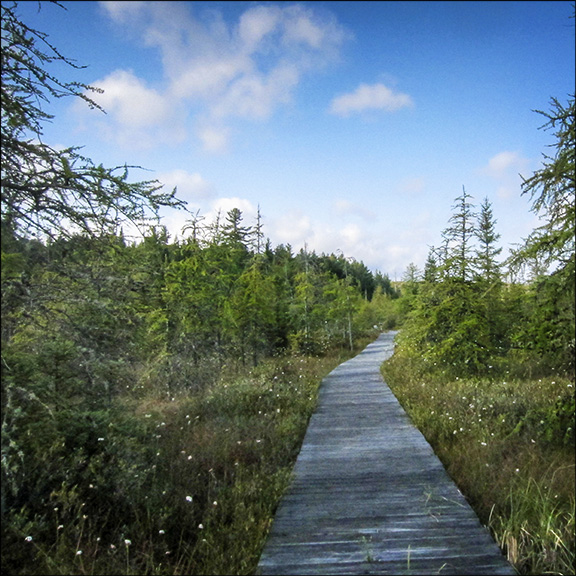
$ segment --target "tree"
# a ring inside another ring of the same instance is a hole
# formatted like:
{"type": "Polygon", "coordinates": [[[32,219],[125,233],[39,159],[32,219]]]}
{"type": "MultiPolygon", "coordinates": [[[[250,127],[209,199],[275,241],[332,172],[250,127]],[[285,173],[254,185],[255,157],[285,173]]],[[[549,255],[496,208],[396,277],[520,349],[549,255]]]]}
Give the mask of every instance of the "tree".
{"type": "Polygon", "coordinates": [[[422,276],[421,272],[417,265],[412,262],[410,262],[403,274],[401,292],[402,296],[400,305],[402,312],[406,314],[414,307],[420,288],[422,276]]]}
{"type": "Polygon", "coordinates": [[[552,99],[552,108],[549,113],[536,111],[549,119],[541,128],[547,129],[551,128],[555,129],[556,142],[552,146],[557,149],[554,156],[544,155],[543,167],[528,178],[523,180],[522,194],[529,194],[532,201],[532,211],[543,218],[546,222],[534,231],[526,240],[524,246],[513,255],[512,262],[519,262],[528,257],[539,256],[551,267],[566,271],[568,281],[574,270],[575,234],[575,198],[576,180],[575,165],[576,139],[575,118],[576,114],[574,95],[565,108],[557,99],[552,99]]]}
{"type": "Polygon", "coordinates": [[[446,243],[447,253],[444,263],[444,270],[447,275],[462,281],[467,281],[472,279],[472,243],[475,233],[475,226],[474,221],[476,217],[473,206],[470,201],[471,197],[463,186],[463,193],[455,200],[456,204],[453,207],[454,212],[449,221],[449,226],[443,233],[443,237],[446,243]]]}
{"type": "Polygon", "coordinates": [[[408,270],[405,279],[411,303],[409,316],[403,330],[401,340],[407,348],[413,348],[420,356],[434,365],[459,375],[481,374],[487,369],[493,356],[501,347],[501,323],[497,323],[499,292],[492,293],[487,287],[485,278],[479,279],[476,270],[479,265],[489,272],[490,278],[497,279],[497,265],[495,259],[498,249],[493,245],[497,238],[489,202],[484,202],[479,225],[474,224],[475,215],[468,193],[463,189],[462,195],[456,199],[448,228],[443,232],[444,246],[442,252],[431,248],[426,265],[423,281],[416,283],[413,279],[414,273],[408,270]],[[474,238],[480,239],[480,253],[474,258],[474,238]]]}
{"type": "Polygon", "coordinates": [[[478,241],[474,259],[474,269],[476,286],[478,294],[477,299],[479,310],[486,322],[488,337],[486,341],[486,347],[492,356],[503,355],[508,351],[510,330],[512,324],[509,317],[509,310],[511,310],[512,302],[505,302],[506,295],[503,289],[501,266],[498,257],[503,249],[496,244],[500,237],[496,230],[496,224],[489,199],[485,198],[481,205],[475,234],[478,241]]]}
{"type": "Polygon", "coordinates": [[[294,317],[290,310],[294,294],[293,285],[295,276],[297,272],[297,266],[293,255],[291,246],[289,245],[280,245],[273,250],[267,245],[266,255],[271,267],[271,274],[273,281],[275,292],[275,303],[274,342],[276,348],[283,349],[289,348],[289,335],[293,329],[294,317]]]}
{"type": "Polygon", "coordinates": [[[56,445],[64,447],[54,428],[57,419],[70,424],[85,411],[108,409],[115,393],[134,382],[132,367],[139,360],[140,344],[135,338],[140,322],[137,297],[133,291],[131,266],[120,227],[125,223],[155,224],[160,206],[184,207],[173,192],[165,194],[156,182],[129,183],[129,167],[106,168],[81,155],[77,146],[58,151],[43,142],[43,128],[53,117],[46,109],[52,100],[68,96],[80,98],[90,106],[98,108],[88,95],[94,89],[79,83],[62,81],[49,71],[51,64],[65,64],[74,69],[78,67],[49,43],[46,34],[29,27],[17,17],[17,3],[2,3],[0,92],[2,141],[0,161],[0,183],[2,256],[2,510],[20,510],[31,492],[44,502],[64,478],[51,473],[69,474],[59,457],[53,457],[54,469],[41,470],[33,454],[50,452],[56,445]],[[42,430],[43,439],[33,444],[34,430],[42,430]]]}
{"type": "Polygon", "coordinates": [[[93,108],[100,108],[88,95],[98,89],[76,82],[61,81],[49,72],[49,65],[55,62],[78,68],[74,62],[61,54],[47,39],[47,35],[22,23],[16,13],[17,4],[2,3],[1,96],[2,119],[1,188],[2,235],[52,237],[73,232],[96,234],[117,233],[124,222],[140,225],[157,220],[159,208],[163,206],[182,208],[185,204],[175,198],[175,191],[164,193],[157,181],[129,183],[129,167],[125,165],[106,168],[81,155],[79,146],[56,150],[42,141],[43,125],[54,117],[44,109],[51,99],[71,96],[80,98],[93,108]]]}
{"type": "Polygon", "coordinates": [[[438,258],[435,247],[431,246],[424,266],[424,270],[423,277],[425,282],[430,283],[435,283],[438,279],[438,258]]]}
{"type": "Polygon", "coordinates": [[[353,350],[353,332],[352,319],[359,307],[358,301],[360,297],[357,290],[352,286],[348,278],[340,279],[334,276],[325,278],[323,292],[323,299],[326,305],[325,320],[325,325],[331,341],[332,334],[341,335],[340,341],[342,346],[348,346],[350,350],[353,350]]]}
{"type": "Polygon", "coordinates": [[[247,353],[251,354],[254,367],[258,364],[260,357],[270,352],[273,346],[273,332],[275,316],[275,289],[272,277],[264,267],[264,263],[261,255],[257,255],[249,266],[237,280],[232,298],[232,305],[231,310],[233,322],[233,332],[243,364],[247,353]]]}
{"type": "Polygon", "coordinates": [[[575,364],[575,235],[576,183],[575,164],[576,138],[575,119],[576,113],[574,95],[564,107],[556,98],[552,99],[550,113],[537,111],[549,120],[540,128],[555,129],[556,142],[553,146],[556,150],[553,156],[544,155],[543,167],[522,182],[522,193],[531,195],[532,210],[544,220],[544,224],[533,231],[524,244],[512,254],[509,263],[513,270],[527,263],[538,262],[544,267],[533,283],[532,296],[535,307],[523,337],[524,342],[548,361],[552,359],[556,369],[568,370],[573,373],[575,364]]]}
{"type": "Polygon", "coordinates": [[[321,344],[321,337],[325,335],[325,309],[323,295],[323,288],[326,278],[330,276],[327,272],[322,273],[318,270],[316,254],[308,252],[306,246],[300,250],[297,260],[301,270],[294,275],[294,290],[290,310],[293,321],[293,331],[289,337],[292,347],[296,350],[306,353],[317,353],[321,344]]]}
{"type": "Polygon", "coordinates": [[[252,234],[252,227],[242,225],[243,217],[242,211],[237,208],[233,208],[227,213],[225,222],[221,231],[224,243],[234,247],[240,247],[244,250],[247,250],[252,234]]]}
{"type": "Polygon", "coordinates": [[[378,270],[374,275],[374,280],[375,290],[379,288],[381,289],[381,292],[391,298],[399,298],[399,291],[392,286],[392,282],[390,278],[387,274],[383,274],[378,270]]]}
{"type": "Polygon", "coordinates": [[[261,254],[264,247],[264,238],[263,229],[262,218],[260,210],[260,206],[258,206],[256,222],[254,229],[254,234],[255,240],[254,242],[255,246],[255,250],[257,254],[261,254]]]}
{"type": "Polygon", "coordinates": [[[500,236],[495,230],[496,221],[494,219],[491,205],[487,197],[482,203],[475,234],[479,245],[476,251],[475,264],[475,271],[480,280],[489,285],[500,281],[501,277],[500,269],[500,265],[497,258],[503,249],[495,246],[500,236]]]}

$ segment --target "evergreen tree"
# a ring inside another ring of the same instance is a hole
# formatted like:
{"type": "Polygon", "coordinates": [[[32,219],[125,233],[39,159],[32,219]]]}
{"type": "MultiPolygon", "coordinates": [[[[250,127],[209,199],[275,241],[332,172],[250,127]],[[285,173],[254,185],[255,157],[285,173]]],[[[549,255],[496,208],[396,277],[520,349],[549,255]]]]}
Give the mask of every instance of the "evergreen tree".
{"type": "Polygon", "coordinates": [[[63,56],[48,40],[46,34],[29,27],[18,19],[15,4],[2,3],[1,96],[2,139],[1,156],[1,205],[3,242],[6,235],[50,237],[77,232],[93,234],[119,233],[122,223],[127,221],[140,226],[157,220],[158,211],[161,206],[181,207],[185,204],[175,198],[175,191],[166,194],[157,182],[128,183],[129,166],[106,168],[81,155],[78,147],[70,147],[59,151],[42,142],[43,126],[54,117],[44,109],[51,99],[72,96],[84,100],[90,107],[100,108],[87,94],[96,89],[77,82],[65,82],[54,76],[48,69],[50,65],[62,63],[77,69],[71,60],[63,56]]]}
{"type": "Polygon", "coordinates": [[[511,324],[507,309],[506,295],[503,289],[501,266],[497,258],[503,249],[496,244],[500,236],[496,231],[496,223],[489,200],[485,198],[481,206],[476,233],[478,244],[474,259],[479,311],[484,317],[488,331],[488,337],[485,345],[490,354],[494,358],[505,355],[508,351],[510,346],[511,324]]]}
{"type": "Polygon", "coordinates": [[[294,324],[294,330],[290,337],[293,348],[306,353],[316,353],[320,351],[323,339],[326,335],[324,321],[326,317],[323,299],[323,284],[326,277],[319,269],[318,259],[314,253],[309,253],[306,246],[300,252],[296,259],[299,269],[294,278],[294,294],[291,305],[291,312],[294,324]]]}
{"type": "Polygon", "coordinates": [[[290,245],[279,245],[274,250],[270,249],[268,252],[268,259],[270,263],[271,273],[275,291],[275,307],[274,340],[275,347],[281,349],[286,349],[289,345],[289,335],[296,330],[294,324],[294,317],[291,313],[291,306],[294,296],[294,278],[297,272],[297,265],[292,253],[292,249],[290,245]]]}
{"type": "Polygon", "coordinates": [[[387,274],[383,274],[379,271],[377,271],[374,276],[374,280],[375,290],[380,289],[382,293],[392,298],[398,298],[399,294],[398,290],[392,286],[392,283],[390,278],[387,274]]]}
{"type": "Polygon", "coordinates": [[[575,211],[576,167],[575,163],[576,145],[576,134],[575,121],[576,113],[574,96],[572,96],[567,105],[563,106],[557,99],[552,99],[551,112],[537,111],[549,120],[541,128],[556,130],[554,134],[556,141],[554,145],[556,152],[554,156],[544,155],[543,167],[522,182],[522,193],[530,195],[532,202],[532,210],[546,222],[533,232],[520,250],[515,253],[512,262],[521,261],[526,257],[537,255],[543,258],[546,265],[553,270],[559,269],[565,273],[566,286],[573,285],[576,224],[575,211]]]}
{"type": "Polygon", "coordinates": [[[473,273],[473,263],[472,254],[475,231],[475,219],[474,206],[470,201],[472,197],[463,188],[463,193],[455,200],[456,204],[453,207],[454,212],[450,218],[448,227],[444,230],[443,235],[447,252],[443,264],[444,271],[448,276],[464,282],[472,279],[473,273]]]}
{"type": "Polygon", "coordinates": [[[407,267],[403,274],[402,279],[401,291],[402,297],[400,303],[403,313],[407,314],[412,310],[415,305],[420,288],[421,278],[422,280],[422,274],[417,265],[411,262],[407,267]]]}
{"type": "Polygon", "coordinates": [[[273,348],[273,328],[275,316],[275,291],[272,278],[265,268],[263,259],[258,255],[238,279],[232,299],[232,311],[234,326],[234,336],[243,364],[247,355],[251,355],[254,366],[258,364],[260,357],[270,353],[273,348]]]}
{"type": "Polygon", "coordinates": [[[544,166],[523,182],[523,194],[529,194],[532,200],[532,209],[545,222],[529,236],[521,247],[512,254],[509,263],[513,271],[526,264],[538,263],[537,275],[532,284],[532,309],[527,318],[527,323],[519,338],[523,345],[531,349],[552,367],[574,374],[576,346],[574,335],[576,330],[575,309],[576,265],[575,261],[576,177],[575,157],[576,151],[575,102],[573,94],[565,107],[556,99],[552,99],[551,111],[547,113],[538,111],[548,119],[542,128],[555,130],[555,156],[544,156],[544,166]]]}
{"type": "Polygon", "coordinates": [[[429,283],[435,283],[439,278],[439,268],[437,255],[434,247],[431,247],[428,254],[427,259],[425,263],[423,276],[424,282],[429,283]]]}
{"type": "Polygon", "coordinates": [[[481,206],[477,227],[475,233],[479,245],[476,252],[475,263],[475,271],[479,280],[484,282],[489,285],[501,281],[501,266],[497,259],[503,248],[495,246],[500,236],[495,230],[495,226],[496,222],[493,217],[492,207],[487,197],[485,198],[481,206]]]}
{"type": "Polygon", "coordinates": [[[255,251],[257,254],[261,254],[264,247],[264,239],[262,219],[260,208],[260,206],[258,206],[256,222],[256,225],[254,229],[255,247],[255,251]]]}
{"type": "MultiPolygon", "coordinates": [[[[487,310],[489,300],[484,289],[475,281],[474,240],[477,230],[474,221],[475,216],[469,196],[463,188],[463,194],[457,198],[448,227],[443,233],[444,249],[438,258],[436,249],[430,251],[425,272],[425,280],[416,284],[411,279],[413,272],[407,271],[406,283],[408,289],[413,284],[411,310],[401,335],[401,341],[406,349],[411,349],[435,366],[458,375],[482,373],[488,367],[494,351],[494,333],[487,310]]],[[[496,250],[493,246],[495,238],[491,217],[485,210],[482,236],[487,243],[490,253],[496,250]]]]}
{"type": "Polygon", "coordinates": [[[204,239],[206,231],[206,226],[202,223],[205,217],[200,215],[199,209],[190,219],[186,220],[186,224],[182,229],[183,234],[189,231],[190,235],[188,241],[197,244],[201,244],[204,239]]]}

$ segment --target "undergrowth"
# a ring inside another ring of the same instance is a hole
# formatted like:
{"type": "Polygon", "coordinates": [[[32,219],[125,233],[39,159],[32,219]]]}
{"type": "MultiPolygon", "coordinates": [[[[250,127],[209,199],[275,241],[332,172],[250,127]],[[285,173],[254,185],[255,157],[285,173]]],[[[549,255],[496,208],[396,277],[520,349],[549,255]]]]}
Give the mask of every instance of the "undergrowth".
{"type": "MultiPolygon", "coordinates": [[[[111,407],[90,410],[70,409],[59,412],[35,405],[30,398],[30,414],[20,414],[8,449],[14,452],[7,461],[19,463],[5,469],[6,488],[3,500],[2,546],[2,572],[15,575],[72,574],[250,574],[254,572],[276,508],[291,478],[291,471],[316,402],[319,383],[330,370],[350,356],[347,352],[319,357],[285,355],[261,362],[257,367],[242,373],[232,370],[207,389],[183,392],[171,397],[142,392],[122,395],[111,407]]],[[[135,380],[134,391],[143,389],[135,380]]]]}
{"type": "Polygon", "coordinates": [[[560,377],[525,378],[513,377],[498,377],[470,379],[449,378],[440,371],[431,371],[412,359],[396,355],[383,366],[384,377],[414,423],[423,433],[453,478],[520,574],[575,574],[575,488],[574,421],[574,382],[560,377]]]}
{"type": "MultiPolygon", "coordinates": [[[[48,409],[31,396],[11,425],[12,434],[4,455],[2,546],[2,570],[9,574],[253,574],[280,498],[290,482],[292,468],[314,407],[321,378],[350,355],[317,357],[286,355],[263,361],[255,369],[224,371],[212,386],[181,390],[173,395],[155,393],[136,378],[132,386],[111,405],[89,408],[48,409]]],[[[398,354],[383,366],[384,378],[430,443],[478,514],[521,574],[574,574],[574,383],[561,378],[530,378],[450,379],[423,369],[398,354]]]]}

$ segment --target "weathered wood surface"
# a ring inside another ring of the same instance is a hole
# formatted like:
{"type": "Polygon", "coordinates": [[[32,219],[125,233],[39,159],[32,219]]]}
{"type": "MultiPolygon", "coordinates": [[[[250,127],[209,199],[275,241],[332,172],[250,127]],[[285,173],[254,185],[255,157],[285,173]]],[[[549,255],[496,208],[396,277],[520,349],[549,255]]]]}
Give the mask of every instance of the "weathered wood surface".
{"type": "Polygon", "coordinates": [[[394,331],[382,335],[359,355],[336,368],[322,381],[316,410],[312,417],[294,469],[294,478],[278,509],[257,568],[257,574],[394,574],[512,575],[516,573],[447,473],[429,444],[412,423],[380,375],[380,364],[393,354],[394,331]]]}

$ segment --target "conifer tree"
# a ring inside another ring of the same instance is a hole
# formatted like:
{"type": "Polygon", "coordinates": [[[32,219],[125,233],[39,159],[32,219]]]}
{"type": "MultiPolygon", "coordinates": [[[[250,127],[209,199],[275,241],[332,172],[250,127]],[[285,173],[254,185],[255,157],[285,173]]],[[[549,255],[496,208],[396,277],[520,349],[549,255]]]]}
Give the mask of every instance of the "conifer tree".
{"type": "Polygon", "coordinates": [[[106,168],[81,155],[78,147],[69,147],[62,150],[56,149],[43,142],[44,125],[54,117],[45,110],[51,100],[69,96],[79,98],[92,108],[100,108],[88,95],[99,90],[81,83],[64,81],[54,76],[50,69],[50,65],[62,63],[73,69],[78,67],[73,61],[65,57],[49,42],[47,35],[26,25],[17,17],[17,4],[2,3],[1,125],[2,129],[1,168],[1,199],[2,235],[12,234],[22,237],[36,236],[42,238],[77,232],[99,235],[119,232],[122,223],[128,222],[140,226],[157,221],[159,207],[165,206],[183,207],[184,203],[176,199],[174,191],[166,193],[158,182],[151,181],[132,183],[128,182],[129,166],[106,168]]]}
{"type": "Polygon", "coordinates": [[[463,192],[455,201],[453,208],[454,212],[449,220],[449,226],[443,231],[443,238],[446,244],[447,253],[444,262],[444,269],[448,276],[461,281],[468,281],[472,279],[473,271],[473,261],[472,257],[473,243],[476,228],[474,206],[471,202],[471,197],[463,186],[463,192]]]}
{"type": "Polygon", "coordinates": [[[251,355],[254,366],[258,364],[260,358],[273,349],[273,331],[275,304],[274,300],[275,292],[272,277],[265,268],[265,263],[261,255],[256,255],[249,266],[242,274],[236,283],[232,299],[233,333],[243,364],[247,355],[251,355]]]}
{"type": "Polygon", "coordinates": [[[508,262],[513,272],[527,264],[537,265],[531,292],[532,308],[527,315],[527,321],[518,339],[542,358],[543,362],[556,369],[565,370],[574,375],[576,350],[574,334],[576,330],[575,290],[576,284],[576,256],[575,252],[576,232],[576,130],[575,125],[576,113],[574,95],[571,95],[566,106],[553,97],[550,112],[537,111],[548,119],[542,128],[555,130],[554,156],[544,155],[543,166],[523,182],[521,193],[531,195],[532,209],[545,222],[531,233],[521,247],[514,251],[508,262]]]}
{"type": "MultiPolygon", "coordinates": [[[[425,280],[419,283],[413,297],[412,309],[401,336],[403,342],[416,350],[432,364],[456,374],[481,374],[488,365],[493,349],[490,322],[485,312],[486,301],[482,298],[479,286],[475,281],[474,242],[477,232],[471,196],[463,189],[462,195],[457,198],[453,208],[454,212],[449,221],[449,225],[443,233],[444,246],[438,258],[438,250],[430,250],[427,263],[425,280]]],[[[488,236],[487,231],[493,231],[491,226],[485,226],[484,237],[492,251],[494,238],[488,236]]],[[[485,219],[491,222],[486,212],[485,219]]]]}
{"type": "Polygon", "coordinates": [[[482,203],[475,234],[479,244],[476,251],[475,262],[475,271],[479,280],[489,284],[497,282],[501,279],[501,266],[497,259],[503,248],[495,246],[500,236],[495,230],[496,221],[494,219],[491,205],[487,197],[482,203]]]}
{"type": "Polygon", "coordinates": [[[432,246],[429,251],[424,267],[423,279],[425,283],[435,283],[438,279],[439,271],[438,258],[436,253],[436,249],[432,246]]]}

